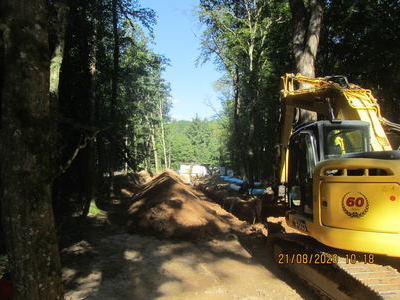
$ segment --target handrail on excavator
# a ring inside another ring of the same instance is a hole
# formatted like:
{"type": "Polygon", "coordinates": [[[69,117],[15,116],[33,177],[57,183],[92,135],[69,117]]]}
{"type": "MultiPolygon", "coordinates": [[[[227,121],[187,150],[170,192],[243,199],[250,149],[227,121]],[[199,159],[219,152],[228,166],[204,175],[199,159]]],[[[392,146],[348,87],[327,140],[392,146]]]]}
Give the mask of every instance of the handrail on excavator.
{"type": "Polygon", "coordinates": [[[371,90],[362,88],[354,84],[348,83],[347,78],[343,76],[333,76],[314,78],[307,77],[299,73],[298,74],[288,73],[281,77],[282,83],[281,93],[283,102],[288,101],[286,105],[291,105],[296,107],[306,107],[316,111],[321,108],[325,104],[318,104],[312,100],[330,99],[326,105],[332,106],[339,118],[344,120],[355,119],[366,121],[371,123],[373,149],[391,150],[389,143],[382,127],[391,132],[400,133],[400,125],[390,122],[382,117],[380,107],[377,100],[372,94],[371,90]],[[346,99],[344,101],[339,99],[346,99]]]}
{"type": "Polygon", "coordinates": [[[400,134],[400,125],[389,121],[383,117],[382,118],[380,107],[376,98],[372,94],[371,90],[362,88],[359,86],[348,82],[346,76],[332,76],[313,78],[307,77],[299,73],[296,74],[288,73],[281,77],[282,81],[282,88],[281,93],[284,98],[290,96],[302,95],[307,93],[316,93],[325,91],[329,89],[340,91],[343,94],[351,108],[358,110],[374,110],[377,117],[382,126],[383,126],[393,133],[400,134]],[[302,83],[308,86],[305,88],[296,87],[296,83],[300,85],[302,83]],[[339,79],[341,83],[331,80],[332,78],[339,79]]]}

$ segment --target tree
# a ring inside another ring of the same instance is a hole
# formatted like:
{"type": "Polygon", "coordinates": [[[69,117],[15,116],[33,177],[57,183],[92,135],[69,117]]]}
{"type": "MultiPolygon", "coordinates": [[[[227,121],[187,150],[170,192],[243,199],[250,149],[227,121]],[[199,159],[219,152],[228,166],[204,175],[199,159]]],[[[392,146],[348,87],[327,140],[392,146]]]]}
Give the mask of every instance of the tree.
{"type": "Polygon", "coordinates": [[[208,60],[213,54],[219,67],[225,71],[232,87],[232,99],[228,100],[225,107],[231,115],[231,126],[229,130],[231,155],[235,169],[239,169],[242,176],[251,181],[267,176],[272,171],[265,165],[271,158],[271,139],[268,135],[276,130],[276,123],[278,112],[278,78],[287,67],[282,61],[290,62],[289,58],[282,56],[288,52],[285,48],[289,44],[287,30],[289,17],[287,4],[281,1],[243,0],[238,1],[220,0],[201,0],[200,21],[208,26],[202,39],[203,55],[208,60]]]}
{"type": "Polygon", "coordinates": [[[327,2],[324,18],[326,25],[322,28],[321,37],[321,44],[317,64],[321,74],[331,75],[335,74],[346,75],[350,81],[372,90],[381,105],[382,112],[384,116],[393,120],[398,120],[400,116],[400,64],[398,58],[400,54],[399,40],[400,24],[400,1],[363,1],[359,0],[353,1],[336,0],[327,2]]]}
{"type": "Polygon", "coordinates": [[[208,163],[210,159],[211,145],[211,133],[208,127],[207,121],[199,119],[197,115],[192,121],[191,124],[185,133],[187,136],[191,145],[192,155],[196,163],[208,163]]]}
{"type": "Polygon", "coordinates": [[[217,166],[223,164],[224,154],[224,144],[226,135],[222,128],[221,119],[207,120],[209,119],[201,119],[196,116],[192,121],[186,121],[182,120],[178,121],[173,121],[166,126],[167,136],[167,142],[170,146],[171,160],[171,167],[177,170],[181,164],[188,163],[198,163],[207,164],[213,166],[217,166]]]}
{"type": "Polygon", "coordinates": [[[315,77],[315,65],[320,36],[321,26],[322,28],[323,6],[323,0],[312,0],[308,1],[308,6],[305,5],[304,0],[289,0],[292,15],[293,27],[293,49],[296,66],[296,71],[303,74],[304,76],[315,77]]]}
{"type": "Polygon", "coordinates": [[[195,157],[193,155],[192,147],[189,139],[186,133],[191,124],[190,121],[182,121],[174,121],[169,124],[167,124],[166,129],[168,133],[167,137],[167,142],[170,146],[171,158],[171,167],[174,169],[178,169],[181,163],[190,163],[195,161],[195,157]]]}
{"type": "Polygon", "coordinates": [[[168,106],[167,96],[168,92],[167,84],[162,81],[161,73],[166,64],[165,59],[149,50],[148,44],[151,40],[151,26],[155,21],[155,16],[152,10],[140,7],[139,1],[118,0],[112,1],[98,0],[82,1],[69,1],[65,41],[65,52],[60,74],[59,102],[57,111],[58,129],[58,164],[69,166],[56,181],[54,192],[57,215],[77,214],[86,216],[91,200],[105,201],[112,185],[111,176],[103,176],[121,170],[127,166],[134,171],[144,168],[151,168],[155,165],[151,149],[151,126],[155,126],[155,139],[156,145],[160,140],[158,134],[160,111],[160,105],[162,101],[163,120],[167,120],[168,106]]]}
{"type": "Polygon", "coordinates": [[[44,1],[34,0],[28,2],[19,0],[5,1],[0,4],[2,37],[1,42],[2,53],[1,64],[1,89],[0,94],[1,114],[1,192],[2,219],[6,235],[6,241],[13,279],[14,299],[62,299],[62,290],[59,255],[51,202],[51,176],[53,168],[50,163],[50,149],[49,144],[51,124],[49,93],[49,51],[47,25],[47,13],[44,1]]]}
{"type": "MultiPolygon", "coordinates": [[[[308,1],[308,6],[305,5],[304,0],[289,0],[292,15],[293,29],[293,50],[296,66],[296,72],[300,73],[305,76],[311,77],[315,77],[315,65],[321,30],[323,13],[323,0],[312,0],[308,1]]],[[[317,120],[317,113],[301,109],[299,119],[300,123],[313,121],[317,120]]],[[[293,111],[293,108],[286,108],[292,111],[293,111]]]]}

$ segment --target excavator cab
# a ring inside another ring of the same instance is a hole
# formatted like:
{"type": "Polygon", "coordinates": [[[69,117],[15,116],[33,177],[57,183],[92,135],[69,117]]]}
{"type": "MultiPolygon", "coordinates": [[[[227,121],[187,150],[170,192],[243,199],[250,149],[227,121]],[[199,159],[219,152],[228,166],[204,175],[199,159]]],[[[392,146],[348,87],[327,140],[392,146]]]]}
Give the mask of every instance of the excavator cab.
{"type": "Polygon", "coordinates": [[[391,145],[388,137],[389,133],[400,134],[400,124],[392,123],[381,116],[379,104],[370,91],[353,84],[340,82],[331,78],[310,78],[297,74],[287,74],[282,77],[280,131],[277,155],[278,172],[275,181],[287,188],[283,199],[288,199],[289,207],[285,215],[287,224],[326,245],[346,250],[372,253],[400,257],[400,223],[398,222],[400,213],[400,151],[392,150],[398,146],[391,145]],[[293,127],[296,121],[295,109],[303,109],[315,112],[320,121],[293,127]]]}
{"type": "MultiPolygon", "coordinates": [[[[289,144],[288,196],[290,208],[307,217],[312,219],[313,215],[313,186],[314,170],[317,163],[329,159],[336,159],[341,157],[346,154],[368,152],[370,148],[369,143],[369,123],[361,121],[335,121],[319,121],[299,127],[295,130],[290,139],[289,144]]],[[[331,169],[329,175],[334,176],[340,170],[331,169]]]]}
{"type": "Polygon", "coordinates": [[[377,253],[400,257],[400,225],[397,220],[400,212],[400,151],[370,151],[371,146],[369,122],[354,120],[334,121],[325,120],[315,122],[296,128],[289,139],[288,151],[287,196],[289,203],[289,209],[286,213],[287,224],[313,237],[326,245],[348,250],[377,253]]]}

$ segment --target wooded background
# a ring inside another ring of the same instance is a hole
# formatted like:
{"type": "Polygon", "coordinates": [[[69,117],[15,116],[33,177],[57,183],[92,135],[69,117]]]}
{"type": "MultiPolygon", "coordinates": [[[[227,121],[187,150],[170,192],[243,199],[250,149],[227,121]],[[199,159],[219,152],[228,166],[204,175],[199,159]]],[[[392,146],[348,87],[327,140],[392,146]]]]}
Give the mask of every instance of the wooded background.
{"type": "MultiPolygon", "coordinates": [[[[223,75],[216,85],[224,109],[212,120],[172,121],[168,114],[171,107],[168,83],[162,77],[163,70],[168,67],[168,59],[152,51],[150,47],[156,16],[152,9],[143,7],[143,2],[136,0],[2,0],[0,4],[0,55],[1,205],[3,228],[15,289],[15,299],[62,299],[59,258],[56,233],[65,217],[75,216],[86,217],[92,200],[100,203],[114,193],[113,177],[115,172],[147,169],[156,172],[166,168],[178,168],[180,163],[203,163],[229,167],[249,181],[272,178],[280,110],[279,93],[280,76],[287,72],[300,72],[308,76],[345,75],[352,82],[371,89],[380,102],[384,116],[396,122],[399,118],[400,66],[400,1],[390,0],[200,0],[198,10],[199,21],[206,26],[201,41],[202,52],[199,56],[199,63],[212,59],[223,75]]],[[[302,118],[313,119],[315,115],[304,112],[302,118]]]]}

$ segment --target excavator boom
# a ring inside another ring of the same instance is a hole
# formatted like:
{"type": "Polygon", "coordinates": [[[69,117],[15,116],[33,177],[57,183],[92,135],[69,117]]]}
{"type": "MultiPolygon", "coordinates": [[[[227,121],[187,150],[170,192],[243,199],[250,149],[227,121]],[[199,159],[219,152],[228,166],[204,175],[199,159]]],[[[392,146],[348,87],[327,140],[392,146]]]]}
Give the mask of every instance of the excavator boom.
{"type": "Polygon", "coordinates": [[[279,144],[280,148],[280,166],[281,182],[286,182],[287,178],[287,149],[294,122],[295,109],[303,109],[315,112],[324,119],[337,120],[357,120],[369,122],[371,130],[370,141],[372,151],[391,151],[392,147],[388,139],[384,129],[396,133],[400,133],[400,126],[387,120],[381,116],[380,107],[370,90],[362,88],[354,84],[348,83],[346,78],[342,76],[334,76],[322,78],[309,78],[299,74],[287,74],[281,77],[282,81],[281,99],[282,103],[282,110],[280,136],[280,140],[279,144]]]}

